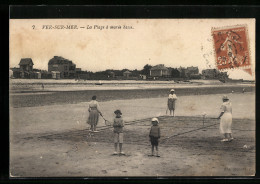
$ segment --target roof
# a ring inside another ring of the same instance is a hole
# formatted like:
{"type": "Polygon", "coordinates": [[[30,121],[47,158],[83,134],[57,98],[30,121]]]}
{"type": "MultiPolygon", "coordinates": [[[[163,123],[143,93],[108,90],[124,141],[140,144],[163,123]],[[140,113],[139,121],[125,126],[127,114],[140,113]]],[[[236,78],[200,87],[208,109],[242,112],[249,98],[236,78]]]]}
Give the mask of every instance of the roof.
{"type": "Polygon", "coordinates": [[[158,64],[160,65],[157,65],[151,68],[151,70],[169,70],[162,64],[158,64]]]}
{"type": "Polygon", "coordinates": [[[58,71],[51,71],[51,73],[61,73],[58,71]]]}
{"type": "Polygon", "coordinates": [[[206,69],[202,70],[202,72],[215,72],[217,70],[215,69],[206,69]]]}
{"type": "Polygon", "coordinates": [[[14,72],[20,71],[20,68],[9,68],[14,72]]]}
{"type": "Polygon", "coordinates": [[[70,60],[64,58],[60,56],[54,56],[51,60],[50,58],[48,65],[59,64],[73,64],[74,66],[74,63],[70,60]]]}
{"type": "Polygon", "coordinates": [[[192,67],[194,66],[190,67],[187,67],[187,70],[198,70],[198,67],[192,67]]]}
{"type": "Polygon", "coordinates": [[[30,64],[34,65],[32,59],[30,58],[22,58],[20,61],[19,65],[26,65],[30,64]]]}
{"type": "Polygon", "coordinates": [[[129,71],[126,71],[122,73],[126,74],[131,74],[131,72],[129,71]]]}

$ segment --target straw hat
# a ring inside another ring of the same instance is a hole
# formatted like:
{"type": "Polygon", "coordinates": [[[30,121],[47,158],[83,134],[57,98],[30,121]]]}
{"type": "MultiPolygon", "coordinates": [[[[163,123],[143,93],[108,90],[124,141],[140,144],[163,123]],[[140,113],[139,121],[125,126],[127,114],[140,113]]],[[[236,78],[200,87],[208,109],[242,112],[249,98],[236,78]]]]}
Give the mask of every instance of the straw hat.
{"type": "Polygon", "coordinates": [[[115,114],[119,114],[122,115],[121,111],[119,110],[114,111],[115,114]]]}
{"type": "Polygon", "coordinates": [[[152,118],[151,122],[152,121],[153,122],[157,122],[159,125],[159,120],[156,118],[152,118]]]}
{"type": "Polygon", "coordinates": [[[171,89],[170,92],[175,92],[175,90],[173,89],[171,89]]]}
{"type": "Polygon", "coordinates": [[[228,100],[230,99],[226,96],[228,95],[225,95],[221,98],[224,100],[228,100]]]}

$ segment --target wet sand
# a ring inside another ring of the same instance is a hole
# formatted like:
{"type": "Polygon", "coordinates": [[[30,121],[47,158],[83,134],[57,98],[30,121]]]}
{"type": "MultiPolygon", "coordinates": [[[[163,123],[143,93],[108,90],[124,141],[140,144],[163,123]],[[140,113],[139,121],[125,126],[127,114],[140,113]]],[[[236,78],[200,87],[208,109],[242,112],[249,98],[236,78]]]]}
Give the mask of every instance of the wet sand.
{"type": "Polygon", "coordinates": [[[234,128],[233,132],[235,139],[231,142],[220,142],[221,137],[218,132],[218,124],[216,120],[206,119],[205,128],[202,129],[200,118],[195,120],[193,117],[160,117],[160,124],[163,135],[159,144],[159,153],[161,157],[149,157],[151,147],[149,143],[148,134],[150,122],[145,120],[138,124],[125,126],[123,150],[127,154],[124,156],[117,155],[113,157],[113,134],[111,129],[102,130],[98,133],[89,133],[88,130],[62,132],[51,134],[36,134],[28,136],[22,136],[14,140],[11,149],[11,166],[10,168],[12,176],[19,177],[97,177],[104,176],[108,177],[115,176],[151,176],[155,177],[166,176],[243,176],[254,175],[255,171],[255,159],[254,128],[254,121],[236,119],[233,124],[234,128]]]}

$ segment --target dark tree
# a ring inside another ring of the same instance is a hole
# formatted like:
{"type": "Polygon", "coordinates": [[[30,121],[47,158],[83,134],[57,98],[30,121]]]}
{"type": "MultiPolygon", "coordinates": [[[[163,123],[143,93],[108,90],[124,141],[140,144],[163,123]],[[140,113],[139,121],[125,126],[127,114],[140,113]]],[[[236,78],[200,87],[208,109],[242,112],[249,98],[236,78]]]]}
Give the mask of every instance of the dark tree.
{"type": "Polygon", "coordinates": [[[131,70],[124,68],[126,69],[121,70],[122,74],[126,71],[130,71],[131,70]]]}
{"type": "Polygon", "coordinates": [[[141,72],[138,70],[136,69],[132,71],[132,76],[139,76],[141,72]]]}
{"type": "Polygon", "coordinates": [[[147,64],[143,67],[143,71],[142,69],[141,72],[143,75],[147,75],[147,77],[150,73],[150,69],[153,67],[151,65],[147,64]]]}
{"type": "Polygon", "coordinates": [[[180,71],[176,69],[172,69],[172,72],[171,73],[172,77],[177,78],[181,77],[180,76],[180,71]]]}

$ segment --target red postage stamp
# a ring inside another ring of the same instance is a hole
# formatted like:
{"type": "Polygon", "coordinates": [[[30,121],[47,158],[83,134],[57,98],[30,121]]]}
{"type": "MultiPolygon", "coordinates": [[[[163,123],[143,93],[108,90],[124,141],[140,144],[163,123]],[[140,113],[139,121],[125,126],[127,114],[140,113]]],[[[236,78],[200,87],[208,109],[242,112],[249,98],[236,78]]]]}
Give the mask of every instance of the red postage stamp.
{"type": "Polygon", "coordinates": [[[220,70],[239,68],[243,69],[245,70],[251,74],[251,65],[249,49],[249,41],[248,37],[247,26],[245,25],[241,25],[239,26],[226,27],[218,28],[212,28],[212,33],[214,45],[215,56],[217,69],[220,70]]]}

